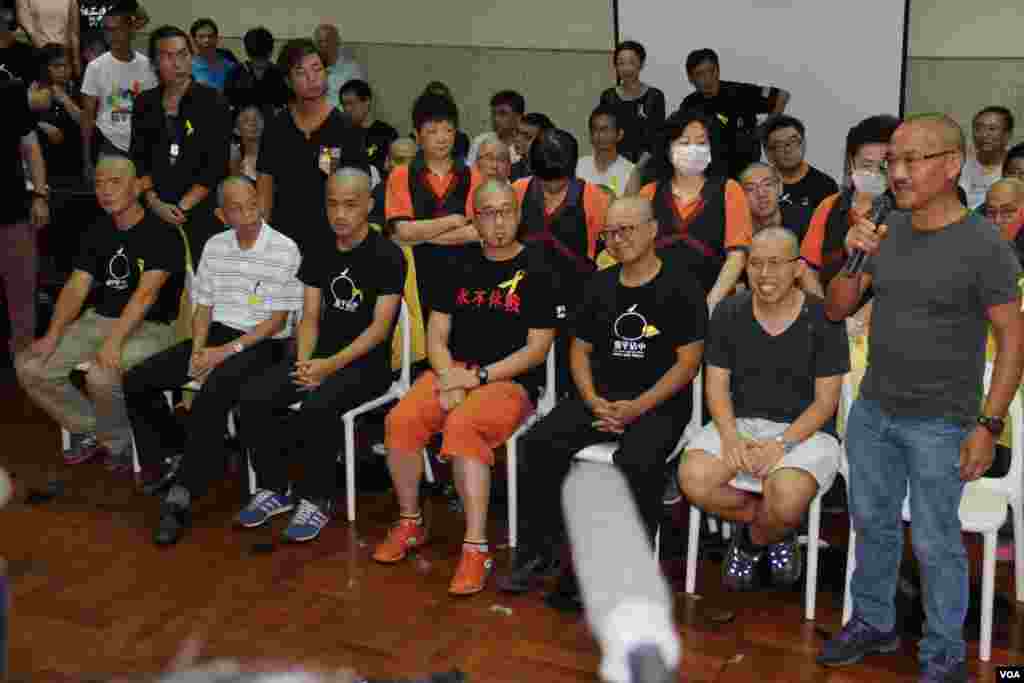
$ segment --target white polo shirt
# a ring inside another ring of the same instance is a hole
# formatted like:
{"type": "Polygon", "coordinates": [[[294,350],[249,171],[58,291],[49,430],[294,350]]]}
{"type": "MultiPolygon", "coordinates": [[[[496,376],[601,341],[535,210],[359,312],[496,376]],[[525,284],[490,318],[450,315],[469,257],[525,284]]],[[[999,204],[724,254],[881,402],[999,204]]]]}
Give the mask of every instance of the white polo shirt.
{"type": "MultiPolygon", "coordinates": [[[[212,320],[246,333],[267,320],[277,311],[297,312],[303,308],[303,287],[296,277],[301,260],[299,249],[293,240],[263,223],[259,236],[253,246],[246,250],[240,248],[235,231],[231,228],[215,235],[208,240],[204,248],[192,290],[193,304],[212,306],[212,320]]],[[[286,326],[275,338],[286,338],[292,334],[292,317],[290,314],[286,326]]]]}
{"type": "Polygon", "coordinates": [[[599,172],[596,166],[593,155],[583,156],[578,161],[576,171],[577,177],[597,185],[603,185],[612,190],[617,197],[621,197],[625,189],[634,168],[634,164],[620,154],[604,173],[599,172]]]}

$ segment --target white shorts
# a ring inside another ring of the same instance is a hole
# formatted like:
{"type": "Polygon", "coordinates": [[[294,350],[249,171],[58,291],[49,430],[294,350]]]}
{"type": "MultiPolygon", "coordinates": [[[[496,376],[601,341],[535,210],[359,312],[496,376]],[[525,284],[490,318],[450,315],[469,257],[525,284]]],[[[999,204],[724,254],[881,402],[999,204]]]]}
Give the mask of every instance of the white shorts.
{"type": "MultiPolygon", "coordinates": [[[[786,455],[774,466],[769,474],[784,468],[794,468],[804,471],[813,476],[821,490],[826,490],[831,487],[839,467],[841,452],[839,442],[834,436],[821,432],[816,433],[796,446],[790,453],[786,455]]],[[[759,418],[737,418],[737,425],[740,435],[746,438],[757,440],[770,440],[782,434],[790,425],[759,418]]],[[[713,421],[702,428],[686,446],[687,451],[701,450],[718,457],[721,452],[721,437],[713,421]]],[[[736,479],[756,481],[751,475],[741,472],[736,479]]]]}

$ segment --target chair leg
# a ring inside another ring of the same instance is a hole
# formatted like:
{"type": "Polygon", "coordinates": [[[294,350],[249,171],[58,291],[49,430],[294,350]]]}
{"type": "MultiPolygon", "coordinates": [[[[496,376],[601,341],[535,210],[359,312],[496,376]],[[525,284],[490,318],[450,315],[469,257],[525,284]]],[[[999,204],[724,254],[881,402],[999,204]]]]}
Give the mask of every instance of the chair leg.
{"type": "Polygon", "coordinates": [[[982,586],[980,630],[979,657],[981,661],[988,662],[991,655],[993,622],[994,590],[996,562],[997,532],[993,531],[984,535],[984,544],[982,586]]]}
{"type": "Polygon", "coordinates": [[[355,459],[355,430],[354,417],[343,416],[344,434],[344,452],[346,475],[346,500],[348,521],[354,524],[356,517],[355,459]]]}
{"type": "Polygon", "coordinates": [[[808,530],[805,599],[805,619],[810,622],[815,620],[816,597],[819,551],[821,512],[821,495],[816,495],[810,506],[808,530]]]}
{"type": "Polygon", "coordinates": [[[654,556],[656,561],[660,562],[660,539],[661,527],[660,523],[656,530],[654,541],[654,556]]]}
{"type": "Polygon", "coordinates": [[[691,505],[689,512],[689,528],[685,585],[685,590],[687,594],[693,595],[695,592],[695,585],[698,555],[699,553],[699,542],[701,519],[701,510],[695,506],[691,505]]]}
{"type": "Polygon", "coordinates": [[[252,457],[251,453],[246,452],[245,457],[247,466],[249,494],[251,496],[255,494],[257,487],[257,479],[255,470],[252,461],[252,457]]]}
{"type": "Polygon", "coordinates": [[[518,496],[517,467],[517,438],[513,436],[507,442],[506,447],[508,514],[508,546],[513,549],[517,547],[518,515],[517,504],[518,496]]]}
{"type": "Polygon", "coordinates": [[[62,452],[67,452],[70,448],[71,444],[70,439],[70,432],[66,429],[62,427],[61,429],[62,445],[62,452]]]}
{"type": "Polygon", "coordinates": [[[1024,602],[1024,508],[1020,505],[1012,505],[1011,510],[1013,521],[1014,562],[1016,602],[1024,602]]]}
{"type": "Polygon", "coordinates": [[[851,521],[851,525],[849,533],[847,562],[845,584],[843,603],[842,626],[848,623],[852,616],[852,603],[851,586],[852,578],[855,567],[855,557],[856,533],[851,521]]]}
{"type": "Polygon", "coordinates": [[[430,461],[429,454],[425,447],[423,450],[423,459],[425,478],[428,483],[434,484],[436,481],[430,461]]]}

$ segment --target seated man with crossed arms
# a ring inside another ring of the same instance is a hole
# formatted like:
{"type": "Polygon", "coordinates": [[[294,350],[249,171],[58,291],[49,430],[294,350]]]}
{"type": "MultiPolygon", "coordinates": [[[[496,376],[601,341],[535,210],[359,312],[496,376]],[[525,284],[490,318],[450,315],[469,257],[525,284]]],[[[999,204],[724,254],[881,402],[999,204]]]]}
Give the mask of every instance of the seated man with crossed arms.
{"type": "Polygon", "coordinates": [[[441,457],[452,460],[456,487],[466,511],[466,530],[461,558],[448,592],[456,596],[481,592],[494,563],[485,537],[494,449],[503,444],[530,414],[544,379],[544,362],[554,338],[559,293],[543,250],[517,241],[521,215],[514,187],[506,181],[486,180],[474,193],[476,227],[481,237],[480,246],[466,246],[445,273],[447,280],[437,284],[437,304],[428,321],[428,356],[430,365],[386,419],[388,462],[399,503],[400,520],[372,555],[380,563],[396,563],[405,558],[409,549],[427,542],[427,531],[420,514],[419,487],[423,472],[421,452],[434,434],[443,433],[441,457]]]}
{"type": "Polygon", "coordinates": [[[18,380],[30,398],[70,433],[70,449],[63,454],[66,464],[79,464],[99,454],[101,444],[111,457],[111,465],[118,469],[131,466],[131,430],[122,392],[122,372],[174,343],[173,321],[177,318],[186,262],[184,241],[180,232],[145,209],[139,201],[141,184],[132,161],[123,156],[101,156],[94,175],[97,201],[106,214],[85,232],[68,281],[61,290],[47,333],[15,358],[18,380]],[[88,398],[71,383],[69,373],[84,361],[92,364],[86,375],[88,398]],[[94,293],[94,305],[79,317],[90,291],[94,293]]]}
{"type": "Polygon", "coordinates": [[[757,564],[767,554],[774,583],[793,584],[799,577],[802,565],[795,533],[817,491],[830,487],[838,469],[840,453],[833,422],[840,396],[843,375],[850,369],[846,326],[826,320],[822,299],[795,286],[806,265],[799,259],[799,244],[793,232],[775,226],[755,234],[746,268],[751,290],[726,299],[715,309],[705,354],[707,400],[713,423],[704,427],[688,445],[678,471],[681,488],[691,502],[709,512],[740,523],[723,564],[723,581],[730,590],[751,590],[757,587],[757,564]],[[764,493],[759,496],[729,485],[735,478],[761,481],[764,493]]]}

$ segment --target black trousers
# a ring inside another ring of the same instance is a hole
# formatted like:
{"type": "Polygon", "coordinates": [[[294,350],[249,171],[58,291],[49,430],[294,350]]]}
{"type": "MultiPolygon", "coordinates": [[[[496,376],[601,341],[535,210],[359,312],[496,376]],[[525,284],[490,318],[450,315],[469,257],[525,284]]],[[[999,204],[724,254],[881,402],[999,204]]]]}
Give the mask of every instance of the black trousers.
{"type": "Polygon", "coordinates": [[[614,456],[614,464],[624,473],[650,538],[654,536],[662,514],[662,496],[666,470],[666,460],[673,451],[689,419],[689,412],[684,401],[673,400],[644,415],[628,426],[621,436],[599,431],[591,425],[595,418],[581,399],[569,399],[559,403],[550,414],[527,432],[522,441],[522,490],[530,492],[529,500],[519,507],[521,520],[520,538],[524,544],[536,548],[560,543],[564,535],[564,522],[561,504],[561,486],[571,467],[575,453],[587,446],[617,440],[621,445],[614,456]]]}
{"type": "MultiPolygon", "coordinates": [[[[186,340],[148,359],[125,374],[123,384],[127,407],[141,464],[157,463],[183,450],[185,455],[179,474],[179,482],[188,489],[193,497],[201,497],[225,461],[224,436],[228,413],[239,401],[243,387],[249,378],[271,366],[282,354],[285,342],[277,340],[265,340],[227,358],[209,374],[193,402],[184,434],[168,407],[163,395],[163,390],[180,388],[189,379],[187,374],[192,351],[192,340],[186,340]]],[[[211,324],[207,346],[219,346],[241,337],[244,333],[216,322],[211,324]]]]}
{"type": "Polygon", "coordinates": [[[333,499],[337,493],[336,459],[344,443],[344,431],[340,418],[341,414],[384,393],[391,384],[391,372],[386,365],[378,367],[366,363],[350,365],[331,375],[316,390],[300,392],[290,375],[295,365],[291,360],[279,363],[248,382],[243,390],[240,408],[242,421],[241,436],[244,445],[252,457],[259,487],[284,494],[289,488],[289,457],[300,462],[303,468],[303,477],[295,484],[295,497],[311,500],[333,499]],[[297,401],[303,402],[297,413],[289,408],[297,401]]]}

